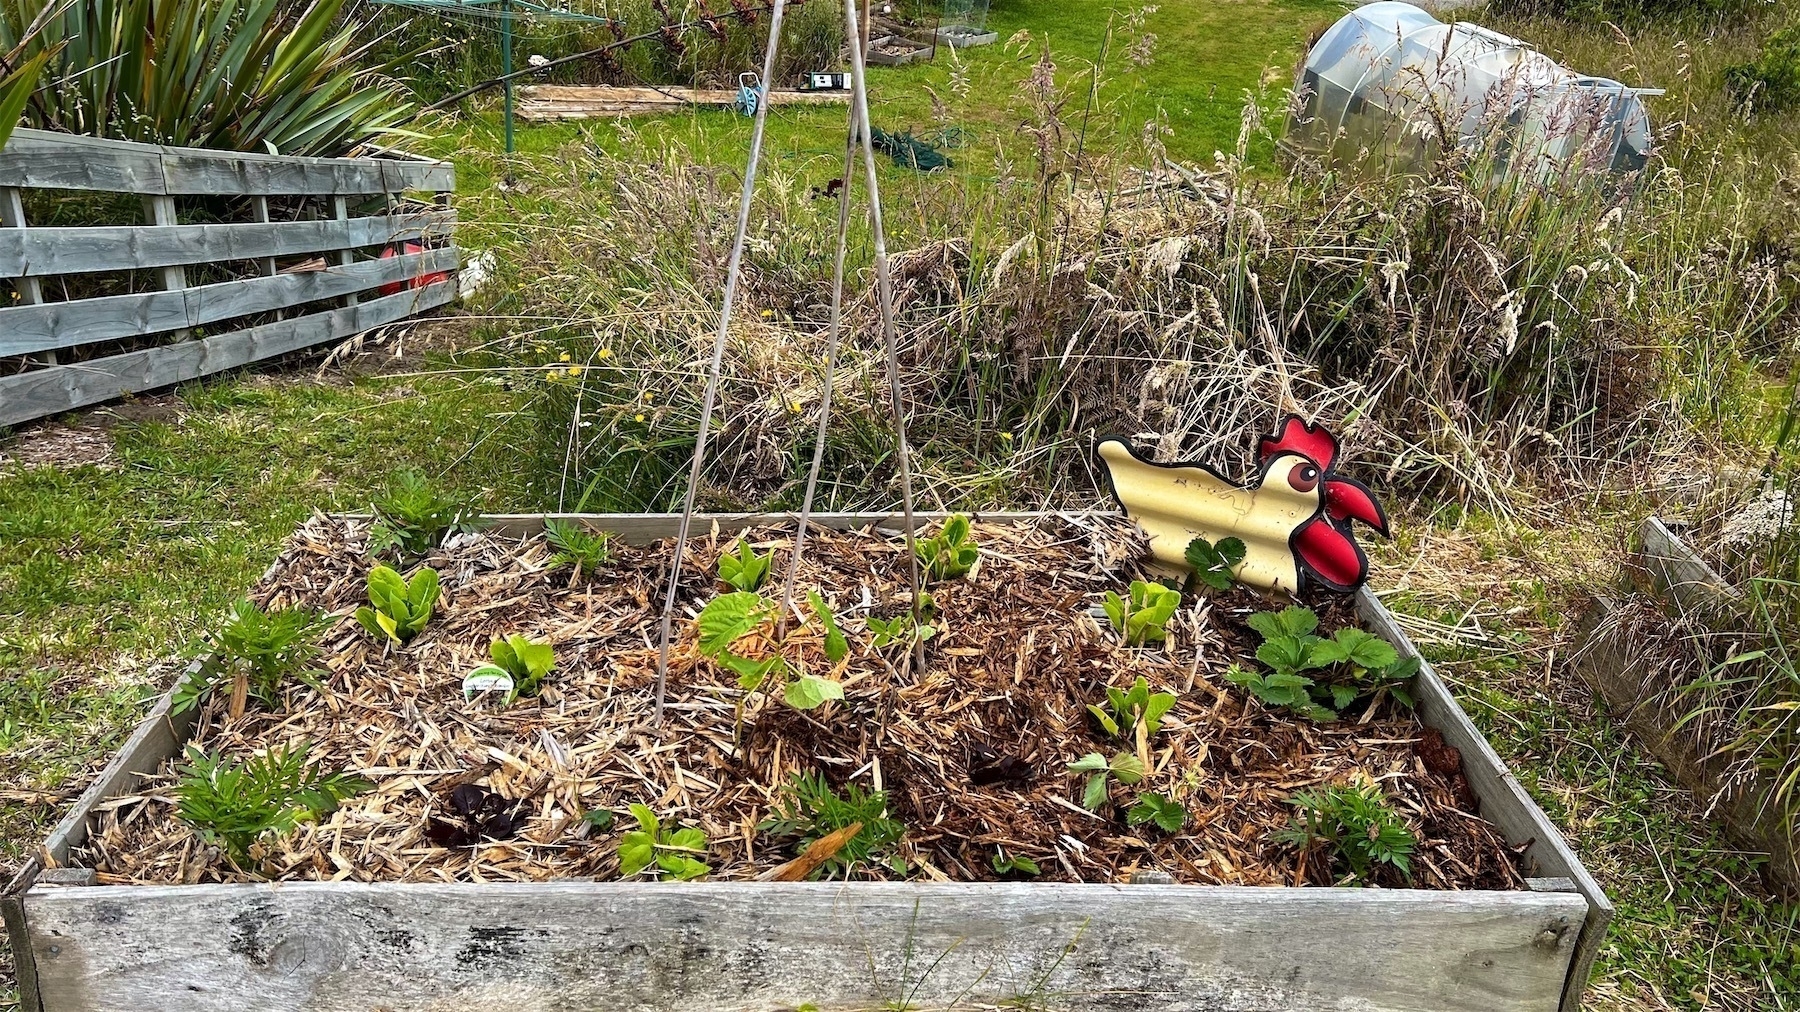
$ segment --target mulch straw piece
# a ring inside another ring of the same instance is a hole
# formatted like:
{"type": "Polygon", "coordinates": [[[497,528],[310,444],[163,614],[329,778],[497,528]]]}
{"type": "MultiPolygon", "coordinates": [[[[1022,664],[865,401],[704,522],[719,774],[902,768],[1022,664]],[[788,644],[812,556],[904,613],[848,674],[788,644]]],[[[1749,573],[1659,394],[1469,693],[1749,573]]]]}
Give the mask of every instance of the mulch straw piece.
{"type": "MultiPolygon", "coordinates": [[[[430,626],[404,650],[386,650],[349,617],[364,599],[366,527],[356,520],[317,516],[300,531],[255,596],[266,605],[300,605],[339,616],[326,638],[324,692],[293,684],[281,712],[250,711],[231,721],[220,698],[205,703],[194,737],[203,748],[238,755],[304,741],[326,769],[355,771],[376,786],[322,821],[263,844],[263,878],[375,881],[520,881],[619,876],[618,843],[629,803],[644,802],[664,820],[705,830],[713,879],[747,879],[794,856],[794,844],[757,834],[783,784],[805,769],[888,791],[890,813],[908,826],[901,854],[919,880],[990,880],[996,847],[1037,862],[1042,880],[1112,882],[1152,868],[1183,882],[1258,885],[1330,884],[1328,860],[1269,840],[1289,820],[1295,792],[1364,775],[1379,780],[1420,839],[1414,885],[1435,888],[1522,888],[1517,858],[1491,826],[1457,805],[1467,788],[1434,741],[1422,756],[1417,719],[1390,702],[1336,724],[1316,724],[1271,712],[1220,677],[1229,662],[1254,651],[1243,617],[1268,603],[1240,590],[1183,609],[1163,649],[1125,649],[1087,613],[1105,589],[1122,587],[1146,552],[1141,533],[1121,519],[1082,515],[1029,524],[975,524],[983,559],[971,578],[932,588],[947,626],[917,672],[898,649],[871,650],[863,619],[902,611],[908,572],[903,538],[891,532],[819,532],[809,541],[799,587],[819,589],[836,609],[853,649],[838,672],[847,700],[803,713],[759,692],[746,700],[733,675],[696,653],[693,616],[719,589],[712,576],[727,539],[701,536],[689,553],[664,726],[652,724],[658,606],[671,543],[618,547],[614,562],[589,580],[554,565],[542,539],[459,535],[427,561],[442,573],[445,596],[430,626]],[[1118,749],[1092,728],[1084,706],[1140,676],[1181,698],[1149,745],[1150,775],[1141,789],[1113,788],[1113,805],[1094,815],[1078,806],[1084,777],[1065,768],[1083,753],[1118,749]],[[459,682],[502,633],[525,633],[554,642],[558,664],[540,697],[502,708],[495,700],[464,701],[459,682]],[[475,783],[519,806],[515,838],[446,848],[427,835],[433,817],[452,820],[451,792],[475,783]],[[1195,817],[1178,835],[1124,822],[1136,789],[1182,798],[1195,817]],[[976,786],[971,766],[991,767],[998,756],[1024,778],[976,786]],[[596,808],[619,812],[621,825],[592,832],[581,816],[596,808]],[[734,734],[738,704],[745,704],[741,745],[734,734]]],[[[110,882],[185,883],[250,879],[175,817],[172,763],[133,797],[110,802],[81,858],[110,882]]],[[[820,625],[803,605],[797,639],[814,673],[826,671],[820,625]]],[[[777,555],[770,587],[779,586],[792,528],[751,532],[752,543],[777,555]]],[[[1317,599],[1325,631],[1354,621],[1347,598],[1317,599]]],[[[858,876],[889,877],[888,868],[859,868],[858,876]]]]}

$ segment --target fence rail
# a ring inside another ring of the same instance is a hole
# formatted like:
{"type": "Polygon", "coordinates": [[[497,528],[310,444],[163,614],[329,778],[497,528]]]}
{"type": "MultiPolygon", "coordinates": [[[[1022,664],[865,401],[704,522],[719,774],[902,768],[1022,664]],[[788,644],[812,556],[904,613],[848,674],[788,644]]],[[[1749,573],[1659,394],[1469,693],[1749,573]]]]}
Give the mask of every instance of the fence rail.
{"type": "Polygon", "coordinates": [[[461,255],[452,242],[454,170],[448,163],[401,157],[311,158],[173,148],[20,129],[0,151],[0,425],[8,425],[191,379],[356,334],[453,301],[461,255]],[[109,194],[139,196],[142,218],[124,222],[140,208],[109,194]],[[55,223],[32,226],[27,213],[55,216],[55,223]],[[70,226],[62,219],[108,217],[114,220],[70,226]]]}

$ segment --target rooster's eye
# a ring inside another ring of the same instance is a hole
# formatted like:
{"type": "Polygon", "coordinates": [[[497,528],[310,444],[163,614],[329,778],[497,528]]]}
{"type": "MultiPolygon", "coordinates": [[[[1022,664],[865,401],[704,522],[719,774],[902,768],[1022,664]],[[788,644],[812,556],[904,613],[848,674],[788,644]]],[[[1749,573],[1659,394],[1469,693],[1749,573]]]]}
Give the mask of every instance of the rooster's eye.
{"type": "Polygon", "coordinates": [[[1303,493],[1311,492],[1317,487],[1319,476],[1317,467],[1309,463],[1298,463],[1292,468],[1288,477],[1288,483],[1294,490],[1303,493]]]}

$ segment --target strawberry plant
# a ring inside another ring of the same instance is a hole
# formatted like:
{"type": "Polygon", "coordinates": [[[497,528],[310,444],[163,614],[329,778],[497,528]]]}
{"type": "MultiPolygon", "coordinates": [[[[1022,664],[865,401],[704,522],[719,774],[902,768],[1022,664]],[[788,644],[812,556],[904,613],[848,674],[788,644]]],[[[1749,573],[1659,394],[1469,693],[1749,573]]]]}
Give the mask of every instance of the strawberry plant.
{"type": "Polygon", "coordinates": [[[1353,785],[1337,785],[1298,794],[1289,801],[1297,810],[1290,827],[1276,833],[1275,840],[1305,848],[1321,845],[1330,852],[1334,870],[1347,874],[1351,880],[1367,883],[1382,866],[1390,867],[1410,881],[1410,857],[1416,847],[1416,838],[1387,800],[1377,782],[1365,780],[1353,785]]]}
{"type": "Polygon", "coordinates": [[[551,558],[552,565],[573,565],[578,576],[591,577],[599,567],[609,562],[612,557],[611,534],[603,531],[593,531],[575,523],[559,520],[547,520],[545,526],[545,540],[555,551],[551,558]]]}
{"type": "Polygon", "coordinates": [[[1197,582],[1219,591],[1229,590],[1236,581],[1234,570],[1246,557],[1247,547],[1242,540],[1232,537],[1223,538],[1215,544],[1196,536],[1185,549],[1185,559],[1194,570],[1184,589],[1191,592],[1197,582]]]}
{"type": "Polygon", "coordinates": [[[1250,616],[1247,623],[1264,638],[1255,655],[1270,671],[1256,671],[1234,664],[1226,671],[1226,680],[1245,688],[1267,705],[1286,708],[1317,721],[1335,720],[1358,700],[1383,690],[1410,707],[1414,700],[1405,686],[1418,671],[1418,659],[1401,660],[1392,646],[1360,629],[1344,628],[1327,638],[1315,635],[1319,620],[1312,610],[1292,605],[1280,612],[1259,612],[1250,616]]]}
{"type": "Polygon", "coordinates": [[[1083,792],[1082,806],[1090,811],[1096,811],[1106,803],[1109,797],[1109,781],[1114,779],[1128,786],[1139,784],[1146,774],[1146,766],[1138,757],[1127,752],[1118,752],[1109,759],[1098,753],[1089,753],[1067,766],[1071,771],[1089,773],[1083,792]]]}
{"type": "Polygon", "coordinates": [[[619,849],[621,878],[631,878],[654,866],[659,877],[667,877],[679,881],[689,881],[705,875],[711,870],[704,860],[708,844],[706,834],[698,828],[664,828],[653,812],[644,804],[632,803],[629,808],[640,828],[623,833],[619,849]]]}
{"type": "Polygon", "coordinates": [[[761,588],[771,569],[773,553],[758,555],[745,539],[740,539],[736,546],[737,553],[727,552],[721,555],[718,561],[718,579],[741,592],[755,592],[761,588]]]}
{"type": "Polygon", "coordinates": [[[1166,832],[1171,833],[1179,832],[1186,824],[1189,816],[1185,806],[1159,793],[1144,792],[1127,812],[1127,824],[1134,826],[1153,823],[1166,832]]]}
{"type": "Polygon", "coordinates": [[[979,546],[972,536],[970,520],[965,514],[957,514],[947,519],[937,534],[916,541],[916,554],[925,566],[928,579],[935,582],[962,578],[972,570],[979,558],[979,546]]]}
{"type": "Polygon", "coordinates": [[[421,568],[409,581],[387,565],[376,565],[367,577],[367,589],[370,605],[358,608],[354,616],[372,636],[399,644],[409,641],[421,631],[431,617],[434,605],[440,595],[439,573],[430,568],[421,568]]]}
{"type": "Polygon", "coordinates": [[[1181,596],[1179,592],[1157,583],[1136,580],[1130,585],[1127,598],[1121,598],[1116,592],[1107,591],[1103,600],[1103,607],[1114,629],[1122,634],[1126,645],[1135,647],[1167,639],[1166,624],[1180,606],[1181,596]]]}
{"type": "Polygon", "coordinates": [[[996,874],[1002,875],[1015,874],[1031,876],[1038,876],[1041,872],[1039,865],[1032,859],[1023,855],[1012,854],[1003,847],[997,847],[991,859],[991,864],[996,874]]]}

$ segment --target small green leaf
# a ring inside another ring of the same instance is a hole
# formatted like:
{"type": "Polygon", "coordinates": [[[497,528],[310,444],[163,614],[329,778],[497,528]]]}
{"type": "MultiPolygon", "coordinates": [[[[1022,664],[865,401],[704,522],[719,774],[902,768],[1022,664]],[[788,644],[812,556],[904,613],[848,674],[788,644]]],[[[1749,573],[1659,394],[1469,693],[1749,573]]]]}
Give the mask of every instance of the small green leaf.
{"type": "Polygon", "coordinates": [[[1089,704],[1087,708],[1096,718],[1107,733],[1116,736],[1120,733],[1120,726],[1104,709],[1097,705],[1089,704]]]}
{"type": "Polygon", "coordinates": [[[1068,764],[1068,768],[1072,771],[1081,772],[1105,772],[1108,767],[1106,758],[1098,753],[1088,753],[1077,760],[1068,764]]]}
{"type": "Polygon", "coordinates": [[[604,831],[612,827],[616,819],[616,815],[611,809],[592,809],[583,814],[582,821],[596,831],[604,831]]]}
{"type": "Polygon", "coordinates": [[[826,635],[824,647],[828,659],[834,664],[841,662],[848,654],[848,643],[836,622],[834,613],[817,591],[809,591],[809,600],[815,613],[820,619],[826,630],[826,635]]]}
{"type": "Polygon", "coordinates": [[[1113,757],[1108,766],[1112,774],[1124,784],[1134,785],[1140,782],[1146,774],[1145,766],[1138,757],[1126,752],[1120,752],[1113,757]]]}
{"type": "Polygon", "coordinates": [[[658,831],[659,821],[652,810],[647,806],[640,803],[632,803],[627,807],[644,832],[654,834],[658,831]]]}
{"type": "Polygon", "coordinates": [[[837,682],[810,675],[804,675],[788,683],[784,691],[784,697],[787,703],[797,709],[806,710],[814,709],[828,700],[840,700],[844,699],[842,686],[837,682]]]}
{"type": "Polygon", "coordinates": [[[764,622],[768,616],[768,603],[757,593],[740,591],[716,597],[703,608],[697,620],[700,650],[704,655],[716,657],[734,642],[764,622]]]}
{"type": "Polygon", "coordinates": [[[627,878],[635,876],[651,864],[655,856],[654,838],[648,831],[627,831],[623,835],[619,849],[620,867],[621,876],[627,878]]]}
{"type": "Polygon", "coordinates": [[[1089,777],[1084,790],[1082,806],[1089,811],[1096,811],[1105,804],[1108,798],[1107,783],[1107,777],[1105,773],[1095,773],[1089,777]]]}

